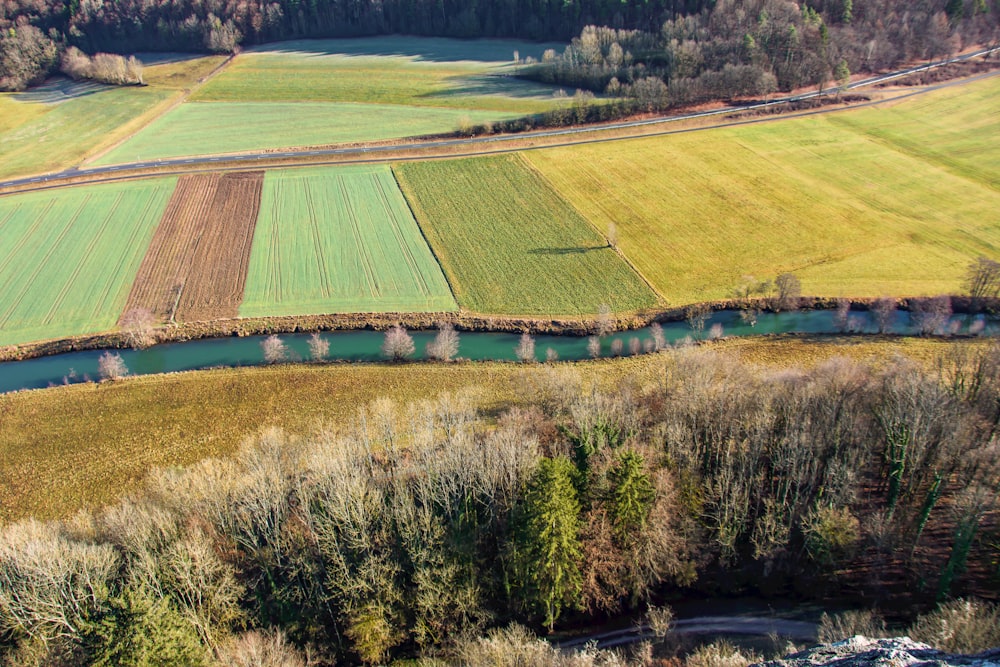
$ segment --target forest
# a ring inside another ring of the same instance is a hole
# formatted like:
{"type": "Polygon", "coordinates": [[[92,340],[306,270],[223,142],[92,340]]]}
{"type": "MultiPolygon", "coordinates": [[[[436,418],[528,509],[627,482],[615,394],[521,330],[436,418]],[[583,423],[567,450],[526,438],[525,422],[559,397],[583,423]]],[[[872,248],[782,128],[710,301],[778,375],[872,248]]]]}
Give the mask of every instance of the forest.
{"type": "Polygon", "coordinates": [[[765,370],[701,347],[682,347],[662,353],[663,367],[653,384],[622,383],[609,392],[589,388],[579,368],[553,365],[524,389],[531,401],[495,414],[478,413],[467,395],[449,394],[404,405],[383,398],[358,411],[354,419],[298,439],[272,429],[247,442],[235,459],[208,459],[190,468],[154,470],[141,490],[116,505],[56,522],[25,521],[4,527],[0,537],[0,652],[13,664],[239,664],[231,657],[268,638],[315,664],[372,664],[414,656],[456,659],[465,641],[517,622],[540,632],[626,613],[641,613],[675,596],[745,594],[867,604],[890,601],[909,614],[956,595],[996,595],[998,536],[995,520],[1000,473],[1000,346],[951,345],[935,365],[920,365],[901,357],[872,366],[837,357],[808,370],[765,370]]]}
{"type": "Polygon", "coordinates": [[[243,45],[306,37],[344,37],[395,33],[469,38],[501,37],[564,41],[577,36],[565,53],[552,52],[538,68],[526,68],[525,74],[561,85],[641,99],[650,107],[703,99],[762,94],[838,79],[851,72],[874,71],[911,60],[941,56],[971,44],[998,41],[999,0],[816,0],[801,4],[785,0],[653,0],[649,2],[494,0],[471,3],[454,0],[207,0],[69,0],[1,0],[0,5],[0,89],[16,90],[39,81],[58,67],[62,52],[73,46],[89,54],[143,51],[194,51],[233,52],[243,45]]]}

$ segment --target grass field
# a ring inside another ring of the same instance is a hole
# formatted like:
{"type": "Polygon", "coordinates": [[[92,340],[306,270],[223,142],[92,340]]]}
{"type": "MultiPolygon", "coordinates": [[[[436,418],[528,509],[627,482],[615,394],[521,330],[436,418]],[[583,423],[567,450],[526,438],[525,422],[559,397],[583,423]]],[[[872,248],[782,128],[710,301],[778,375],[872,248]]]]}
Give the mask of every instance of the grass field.
{"type": "Polygon", "coordinates": [[[143,255],[169,198],[175,179],[162,178],[115,185],[103,185],[13,196],[0,198],[0,345],[104,331],[113,328],[121,312],[143,255]]]}
{"type": "Polygon", "coordinates": [[[394,167],[404,193],[444,269],[461,307],[486,314],[583,315],[596,313],[602,303],[618,311],[631,311],[655,305],[656,297],[637,274],[609,247],[606,240],[518,156],[502,156],[461,160],[403,163],[394,167]]]}
{"type": "MultiPolygon", "coordinates": [[[[538,366],[495,363],[383,366],[370,365],[282,366],[214,370],[132,378],[113,384],[67,386],[0,396],[0,522],[32,515],[42,519],[72,515],[78,509],[114,501],[155,466],[187,465],[207,456],[225,456],[234,452],[244,438],[272,425],[296,434],[308,434],[318,422],[335,422],[350,418],[359,407],[384,396],[401,404],[471,389],[477,406],[489,415],[534,398],[536,388],[560,386],[570,378],[561,373],[580,374],[584,381],[604,386],[630,379],[640,387],[659,378],[666,358],[658,354],[610,360],[538,366]]],[[[809,367],[835,355],[867,361],[888,358],[899,352],[930,364],[952,343],[925,339],[879,339],[868,337],[819,340],[757,339],[722,341],[712,347],[751,362],[780,367],[809,367]]]]}
{"type": "MultiPolygon", "coordinates": [[[[771,279],[787,270],[799,275],[805,294],[839,296],[919,295],[958,291],[967,264],[980,254],[1000,259],[1000,190],[987,184],[990,166],[1000,160],[1000,123],[996,122],[995,101],[981,104],[982,89],[976,88],[967,103],[978,110],[965,112],[966,128],[948,131],[936,105],[918,99],[886,109],[849,111],[830,115],[632,141],[531,152],[527,159],[570,201],[598,227],[616,222],[622,250],[672,305],[725,297],[747,274],[771,279]],[[941,142],[921,153],[899,146],[903,140],[922,146],[925,125],[935,128],[941,142]],[[942,164],[952,156],[969,172],[979,163],[987,165],[973,177],[942,164]],[[875,137],[880,132],[897,138],[891,142],[875,137]]],[[[1000,92],[1000,79],[983,84],[994,97],[1000,92]]],[[[961,106],[948,90],[944,106],[961,106]]]]}
{"type": "Polygon", "coordinates": [[[191,99],[198,101],[245,102],[249,101],[292,102],[304,101],[351,102],[498,111],[522,114],[544,111],[554,104],[551,87],[511,78],[513,53],[538,58],[549,45],[497,40],[464,41],[444,39],[391,36],[377,38],[297,41],[259,47],[243,53],[222,73],[198,91],[191,99]]]}
{"type": "Polygon", "coordinates": [[[449,287],[396,185],[389,167],[343,167],[328,169],[269,171],[266,177],[241,315],[250,316],[315,314],[340,312],[415,311],[448,311],[457,309],[449,287]]]}
{"type": "Polygon", "coordinates": [[[122,140],[164,109],[167,104],[222,62],[221,56],[191,58],[143,68],[147,87],[114,88],[88,82],[71,82],[65,79],[54,79],[39,87],[20,93],[0,93],[0,178],[60,170],[81,163],[85,158],[122,140]]]}
{"type": "Polygon", "coordinates": [[[1000,80],[995,76],[989,79],[940,90],[931,95],[903,102],[889,108],[874,108],[830,117],[833,122],[878,140],[896,149],[946,169],[951,172],[1000,190],[1000,152],[995,138],[1000,137],[1000,80]]]}
{"type": "Polygon", "coordinates": [[[128,141],[98,159],[95,164],[112,164],[159,158],[218,153],[231,153],[289,147],[298,147],[382,140],[453,131],[465,120],[475,123],[511,115],[490,112],[383,105],[294,102],[250,102],[244,103],[200,102],[182,104],[154,121],[128,141]]]}

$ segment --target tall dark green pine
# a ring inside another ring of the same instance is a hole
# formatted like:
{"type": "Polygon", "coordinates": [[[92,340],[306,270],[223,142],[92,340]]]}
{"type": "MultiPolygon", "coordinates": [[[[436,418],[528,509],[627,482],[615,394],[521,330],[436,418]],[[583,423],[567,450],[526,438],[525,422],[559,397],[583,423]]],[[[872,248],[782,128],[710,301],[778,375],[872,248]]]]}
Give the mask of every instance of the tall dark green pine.
{"type": "Polygon", "coordinates": [[[566,457],[559,457],[554,459],[543,459],[530,481],[516,520],[513,561],[513,583],[521,602],[527,607],[543,615],[545,626],[551,631],[564,609],[578,607],[582,582],[579,566],[582,554],[580,539],[580,508],[573,480],[576,468],[566,457]]]}

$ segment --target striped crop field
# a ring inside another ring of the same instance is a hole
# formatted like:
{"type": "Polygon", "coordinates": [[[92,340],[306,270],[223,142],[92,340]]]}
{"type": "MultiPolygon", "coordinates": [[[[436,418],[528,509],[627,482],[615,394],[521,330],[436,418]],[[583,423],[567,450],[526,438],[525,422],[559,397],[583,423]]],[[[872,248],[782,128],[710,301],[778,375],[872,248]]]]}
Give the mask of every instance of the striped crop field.
{"type": "Polygon", "coordinates": [[[113,328],[124,306],[132,283],[155,228],[165,208],[176,179],[161,178],[124,184],[102,185],[12,196],[0,198],[0,346],[38,340],[105,331],[113,328]]]}
{"type": "Polygon", "coordinates": [[[472,311],[489,314],[534,315],[583,315],[596,313],[603,303],[618,311],[632,311],[656,305],[658,299],[635,271],[609,246],[607,240],[550,187],[520,156],[506,156],[399,164],[394,167],[399,183],[448,277],[460,305],[472,311]]]}
{"type": "Polygon", "coordinates": [[[240,315],[245,317],[352,312],[433,312],[457,309],[445,278],[396,185],[388,166],[324,168],[267,172],[240,315]]]}
{"type": "Polygon", "coordinates": [[[724,297],[748,275],[771,279],[786,271],[799,276],[804,294],[828,296],[909,296],[959,292],[967,265],[980,254],[1000,260],[1000,192],[996,181],[1000,159],[1000,128],[995,110],[1000,93],[1000,79],[965,86],[977,111],[963,111],[965,126],[945,127],[940,111],[962,105],[948,90],[886,108],[866,109],[662,137],[531,152],[526,158],[570,201],[598,227],[615,222],[622,251],[672,306],[724,297]],[[989,103],[979,101],[980,85],[993,92],[989,103]],[[939,106],[925,100],[945,92],[939,106]]]}

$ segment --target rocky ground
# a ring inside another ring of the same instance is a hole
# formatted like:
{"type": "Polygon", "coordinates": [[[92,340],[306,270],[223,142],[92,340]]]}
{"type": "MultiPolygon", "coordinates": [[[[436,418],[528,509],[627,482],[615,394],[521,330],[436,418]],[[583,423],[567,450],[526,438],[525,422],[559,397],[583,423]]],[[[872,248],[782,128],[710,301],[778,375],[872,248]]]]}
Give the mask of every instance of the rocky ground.
{"type": "Polygon", "coordinates": [[[822,644],[780,659],[759,663],[753,667],[866,667],[874,665],[890,667],[1000,667],[1000,647],[974,655],[948,654],[906,637],[883,639],[870,639],[860,635],[852,638],[830,644],[822,644]]]}

